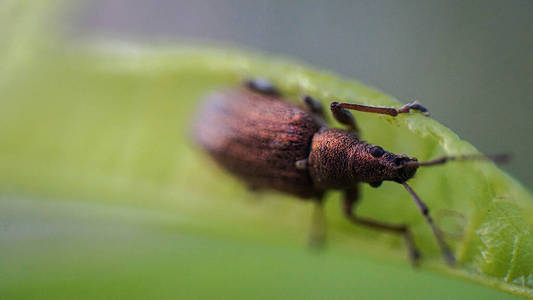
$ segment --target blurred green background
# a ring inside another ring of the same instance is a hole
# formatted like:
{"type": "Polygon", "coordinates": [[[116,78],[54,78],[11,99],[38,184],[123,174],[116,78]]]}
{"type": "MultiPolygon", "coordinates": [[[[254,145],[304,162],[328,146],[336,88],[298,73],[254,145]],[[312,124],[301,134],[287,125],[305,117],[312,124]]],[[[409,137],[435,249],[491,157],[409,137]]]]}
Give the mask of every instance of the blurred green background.
{"type": "MultiPolygon", "coordinates": [[[[357,83],[310,71],[291,62],[215,51],[157,47],[148,50],[115,40],[135,41],[148,45],[172,44],[185,38],[219,40],[292,56],[322,68],[357,77],[404,99],[417,98],[430,106],[434,115],[465,137],[472,128],[472,142],[486,152],[507,151],[506,142],[495,142],[494,132],[512,121],[527,126],[527,75],[498,89],[490,83],[510,78],[501,74],[484,83],[499,93],[505,91],[525,94],[511,99],[521,109],[496,108],[483,98],[484,105],[470,104],[471,93],[479,93],[458,70],[476,71],[480,58],[472,63],[461,47],[469,47],[457,36],[441,42],[457,58],[448,58],[437,51],[438,37],[455,31],[468,41],[468,33],[447,24],[477,22],[471,15],[456,14],[462,6],[416,3],[408,5],[339,2],[333,5],[231,2],[183,2],[97,1],[72,3],[59,15],[51,14],[55,6],[29,1],[10,1],[2,16],[6,44],[1,48],[0,105],[0,298],[312,298],[422,298],[514,298],[508,294],[456,278],[465,277],[507,290],[524,288],[520,293],[525,296],[531,284],[529,251],[533,246],[526,213],[520,214],[514,205],[532,200],[513,182],[487,164],[452,165],[423,172],[412,184],[436,212],[454,208],[467,218],[459,227],[468,243],[450,240],[464,264],[454,270],[442,266],[434,239],[406,194],[390,183],[377,190],[366,188],[362,213],[395,221],[406,221],[414,226],[417,239],[427,257],[422,270],[413,270],[406,261],[401,239],[352,226],[341,219],[336,192],[328,200],[329,250],[313,254],[305,249],[311,206],[277,194],[252,194],[214,166],[190,143],[188,129],[200,98],[209,90],[237,82],[247,75],[274,77],[293,99],[301,91],[312,92],[327,102],[326,94],[369,103],[390,104],[392,100],[357,83]],[[483,108],[492,118],[473,119],[483,108]],[[95,47],[94,39],[114,40],[95,47]],[[488,135],[473,134],[488,125],[488,135]]],[[[423,159],[450,152],[473,150],[430,120],[416,114],[398,121],[358,115],[368,139],[395,151],[413,153],[423,159]]],[[[515,24],[516,44],[507,51],[520,51],[527,39],[520,42],[524,10],[517,9],[507,23],[515,24]]],[[[516,137],[506,133],[502,138],[516,139],[513,151],[529,142],[518,129],[516,137]]],[[[513,65],[520,71],[532,67],[525,50],[521,62],[513,65]]],[[[510,165],[512,173],[520,174],[521,164],[510,165]]],[[[497,59],[492,68],[505,65],[497,59]]]]}
{"type": "Polygon", "coordinates": [[[281,1],[209,0],[189,1],[95,0],[75,9],[68,19],[72,37],[79,38],[101,36],[157,42],[166,42],[184,39],[203,40],[233,43],[277,54],[287,55],[323,69],[337,72],[388,92],[404,102],[418,100],[428,106],[434,118],[486,153],[508,152],[515,155],[515,160],[503,167],[529,187],[533,189],[533,156],[529,155],[533,146],[533,117],[533,11],[533,2],[517,0],[507,1],[491,0],[459,1],[418,0],[392,1],[281,1]]]}

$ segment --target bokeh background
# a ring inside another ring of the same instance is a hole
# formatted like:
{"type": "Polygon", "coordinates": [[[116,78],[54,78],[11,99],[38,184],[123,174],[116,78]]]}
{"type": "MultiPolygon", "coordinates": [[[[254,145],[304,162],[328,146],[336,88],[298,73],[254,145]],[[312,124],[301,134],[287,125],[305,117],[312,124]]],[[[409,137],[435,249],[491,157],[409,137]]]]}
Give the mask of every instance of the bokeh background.
{"type": "Polygon", "coordinates": [[[166,43],[188,39],[239,45],[275,54],[286,55],[322,69],[333,71],[383,90],[404,102],[418,100],[430,108],[433,118],[444,124],[485,153],[505,152],[514,154],[514,160],[503,168],[519,179],[531,190],[533,186],[533,155],[530,154],[533,148],[533,1],[510,1],[486,0],[466,1],[411,0],[407,1],[279,1],[211,0],[185,1],[98,0],[83,2],[66,14],[72,38],[103,37],[166,43]]]}
{"type": "MultiPolygon", "coordinates": [[[[217,1],[122,1],[10,0],[0,3],[0,119],[0,299],[186,298],[249,298],[470,299],[514,299],[510,293],[533,296],[533,232],[531,196],[489,163],[450,164],[422,171],[410,182],[428,204],[461,262],[455,269],[444,266],[434,237],[407,193],[389,181],[378,189],[364,187],[360,214],[395,223],[408,223],[425,257],[417,271],[407,263],[402,238],[351,225],[341,214],[338,190],[327,194],[328,249],[318,254],[306,250],[312,206],[285,195],[251,193],[238,181],[216,167],[191,142],[188,129],[201,97],[215,88],[236,83],[250,73],[278,78],[278,84],[293,97],[302,92],[316,93],[323,100],[325,94],[363,97],[369,102],[391,103],[390,99],[359,84],[308,70],[290,61],[218,49],[189,47],[203,42],[247,48],[294,58],[321,70],[331,71],[379,88],[405,102],[418,99],[430,108],[434,117],[485,152],[513,152],[516,160],[504,167],[532,189],[530,172],[531,88],[531,4],[527,2],[380,1],[279,2],[217,1]],[[68,8],[56,17],[59,4],[68,8]]],[[[391,150],[415,154],[421,159],[473,150],[435,122],[418,114],[395,119],[358,113],[366,138],[391,150]],[[416,124],[424,127],[423,133],[410,126],[416,124]]]]}

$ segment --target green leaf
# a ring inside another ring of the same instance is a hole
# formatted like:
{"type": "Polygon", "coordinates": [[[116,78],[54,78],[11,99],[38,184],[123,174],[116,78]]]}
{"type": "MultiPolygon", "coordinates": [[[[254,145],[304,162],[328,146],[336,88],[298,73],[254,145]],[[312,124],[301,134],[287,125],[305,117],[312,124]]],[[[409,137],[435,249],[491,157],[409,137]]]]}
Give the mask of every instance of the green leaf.
{"type": "MultiPolygon", "coordinates": [[[[205,243],[239,252],[239,246],[265,256],[266,248],[278,253],[266,259],[285,262],[298,276],[321,264],[334,279],[341,260],[355,260],[354,265],[365,264],[363,259],[393,265],[414,277],[406,260],[403,243],[397,237],[353,226],[343,219],[339,207],[339,193],[330,193],[327,203],[329,248],[323,262],[304,267],[311,260],[304,247],[310,222],[310,205],[293,198],[273,193],[259,194],[249,193],[243,185],[215,166],[191,141],[188,130],[202,96],[213,89],[237,85],[244,77],[257,76],[270,78],[296,103],[299,94],[310,94],[325,102],[337,99],[366,104],[398,105],[393,98],[353,81],[346,81],[285,60],[256,56],[236,51],[202,48],[151,49],[124,45],[87,53],[71,49],[42,58],[38,64],[23,72],[1,91],[0,162],[0,181],[5,200],[2,219],[11,216],[2,235],[4,248],[14,256],[4,269],[27,275],[14,261],[35,262],[47,271],[71,274],[80,285],[98,275],[98,271],[85,269],[104,267],[118,252],[127,252],[131,259],[154,260],[142,254],[160,255],[157,249],[169,247],[181,255],[179,247],[205,243]],[[78,261],[75,268],[84,270],[79,274],[65,266],[50,266],[45,258],[58,251],[75,260],[77,250],[94,258],[90,266],[78,261]],[[115,229],[101,228],[100,218],[111,227],[125,227],[125,238],[115,229]],[[47,245],[42,252],[30,251],[43,240],[60,245],[47,245]],[[42,232],[48,217],[54,220],[51,232],[42,232]],[[19,195],[40,197],[39,203],[29,202],[19,195]],[[58,208],[59,212],[41,212],[41,206],[58,208]],[[105,234],[110,238],[126,241],[124,245],[106,240],[105,234]],[[77,204],[63,204],[50,199],[64,199],[77,204]],[[142,244],[151,250],[130,250],[142,244]],[[292,267],[288,256],[300,261],[292,267]],[[113,221],[114,217],[125,220],[126,225],[113,221]],[[185,241],[171,241],[183,234],[185,241]],[[154,241],[145,230],[157,236],[154,241]],[[129,240],[140,234],[140,241],[129,240]]],[[[462,238],[448,239],[458,255],[459,263],[454,269],[444,265],[431,232],[406,192],[396,184],[386,183],[380,189],[364,188],[360,214],[394,222],[407,222],[413,226],[417,242],[425,254],[423,268],[474,280],[519,295],[531,295],[532,278],[531,198],[523,188],[491,163],[468,162],[421,170],[411,184],[428,204],[440,225],[462,238]]],[[[408,153],[424,160],[444,154],[474,153],[475,149],[438,123],[419,114],[391,118],[356,114],[365,138],[392,151],[408,153]]],[[[187,266],[211,278],[209,272],[223,272],[215,257],[200,251],[213,264],[191,263],[187,266]]],[[[219,259],[235,259],[235,268],[245,268],[248,259],[239,260],[224,251],[219,259]]],[[[340,274],[349,278],[360,270],[344,265],[340,274]]],[[[107,274],[110,280],[121,280],[126,274],[107,274]]],[[[29,286],[47,284],[35,276],[29,286]]],[[[187,259],[177,256],[176,266],[187,259]]],[[[132,273],[149,267],[140,265],[132,273]]],[[[258,284],[248,277],[247,284],[258,284]]],[[[371,273],[372,265],[363,270],[371,273]]]]}
{"type": "MultiPolygon", "coordinates": [[[[152,297],[171,298],[227,296],[242,297],[389,298],[488,297],[502,298],[507,295],[441,274],[467,279],[517,295],[533,297],[533,199],[523,187],[490,162],[455,163],[420,170],[411,185],[428,205],[458,257],[458,265],[452,269],[444,264],[434,238],[410,197],[398,184],[386,183],[378,189],[364,187],[360,214],[392,222],[406,222],[413,227],[416,241],[425,255],[420,271],[414,271],[406,260],[404,245],[398,237],[354,226],[342,218],[337,191],[327,195],[328,250],[316,256],[305,249],[311,214],[311,205],[280,193],[252,194],[238,181],[217,167],[190,139],[190,125],[203,95],[215,89],[236,86],[245,78],[259,76],[271,79],[296,105],[300,94],[311,94],[325,103],[338,99],[356,103],[399,106],[396,99],[354,81],[348,81],[304,66],[293,61],[228,49],[204,47],[144,47],[121,43],[110,43],[89,48],[76,48],[59,43],[53,47],[35,47],[31,52],[31,59],[21,59],[4,70],[0,80],[0,294],[13,298],[42,298],[44,291],[49,298],[152,297]]],[[[407,153],[424,161],[444,154],[478,153],[472,146],[435,121],[419,114],[391,117],[355,113],[365,139],[391,151],[407,153]]],[[[0,61],[19,56],[16,48],[8,47],[0,61]]]]}

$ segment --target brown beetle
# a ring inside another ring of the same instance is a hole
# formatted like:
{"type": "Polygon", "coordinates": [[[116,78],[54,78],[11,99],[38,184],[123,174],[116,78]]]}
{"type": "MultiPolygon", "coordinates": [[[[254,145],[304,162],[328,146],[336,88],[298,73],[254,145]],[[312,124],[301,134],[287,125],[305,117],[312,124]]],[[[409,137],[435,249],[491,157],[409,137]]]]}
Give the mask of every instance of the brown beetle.
{"type": "Polygon", "coordinates": [[[402,154],[395,154],[361,140],[354,117],[347,109],[395,116],[415,110],[428,114],[427,109],[415,102],[403,106],[399,109],[333,102],[330,108],[336,120],[347,126],[348,130],[329,128],[325,125],[323,110],[319,102],[308,96],[302,97],[307,109],[300,108],[282,99],[279,92],[268,81],[262,80],[247,81],[246,87],[215,92],[209,96],[195,123],[195,138],[199,145],[210,153],[217,163],[241,179],[252,189],[271,189],[291,194],[315,202],[314,226],[311,232],[311,243],[321,245],[325,236],[322,224],[323,211],[322,200],[325,191],[335,189],[344,190],[344,215],[354,223],[402,235],[405,239],[411,261],[415,264],[420,255],[408,226],[397,224],[390,224],[358,216],[355,211],[359,198],[359,183],[367,183],[376,188],[385,180],[394,181],[403,185],[413,198],[430,226],[440,247],[446,262],[453,265],[455,258],[432,219],[428,209],[407,183],[420,166],[437,165],[452,159],[472,159],[480,156],[444,157],[433,161],[421,162],[402,154]]]}

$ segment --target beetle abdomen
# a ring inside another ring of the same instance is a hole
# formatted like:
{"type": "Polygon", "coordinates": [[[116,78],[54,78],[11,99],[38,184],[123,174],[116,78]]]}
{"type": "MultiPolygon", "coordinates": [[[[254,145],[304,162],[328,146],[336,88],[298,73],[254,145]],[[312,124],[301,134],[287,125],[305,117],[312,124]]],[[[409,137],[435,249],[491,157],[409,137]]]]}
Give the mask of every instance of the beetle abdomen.
{"type": "Polygon", "coordinates": [[[243,180],[251,187],[272,189],[290,193],[302,197],[311,197],[317,195],[309,176],[307,170],[298,170],[295,166],[295,161],[308,158],[313,134],[322,126],[309,113],[278,98],[263,95],[244,89],[237,89],[213,93],[209,96],[196,121],[195,128],[195,137],[200,146],[207,150],[220,165],[243,180]]]}

